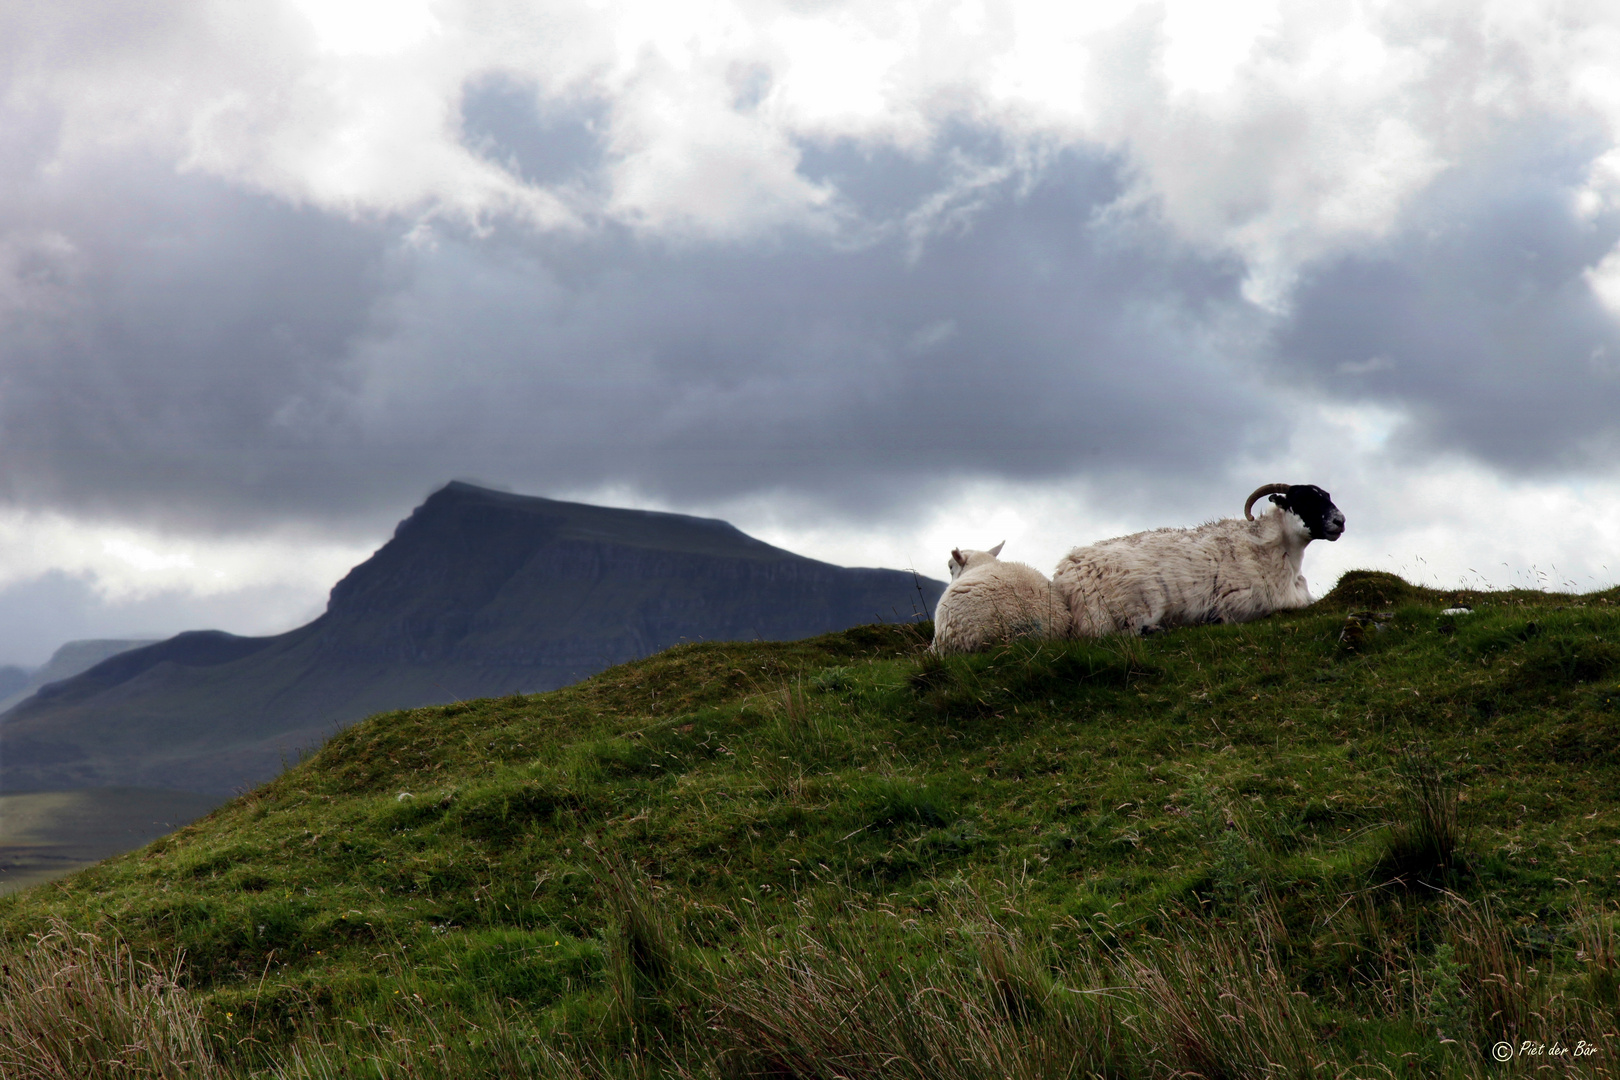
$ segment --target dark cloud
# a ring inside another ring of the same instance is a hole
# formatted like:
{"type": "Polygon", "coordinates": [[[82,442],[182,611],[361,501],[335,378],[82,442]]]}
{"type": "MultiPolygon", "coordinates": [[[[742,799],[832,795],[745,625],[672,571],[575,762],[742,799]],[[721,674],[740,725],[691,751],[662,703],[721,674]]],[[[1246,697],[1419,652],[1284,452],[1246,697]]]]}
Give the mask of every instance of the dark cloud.
{"type": "Polygon", "coordinates": [[[864,218],[875,223],[902,220],[936,195],[976,172],[1000,169],[1015,161],[1018,149],[1002,131],[947,121],[929,147],[910,152],[891,145],[843,138],[819,142],[800,141],[798,173],[815,182],[833,188],[846,206],[864,218]]]}
{"type": "Polygon", "coordinates": [[[1463,452],[1502,470],[1522,474],[1579,468],[1609,469],[1620,406],[1620,326],[1594,295],[1585,275],[1620,241],[1620,215],[1609,209],[1589,218],[1578,212],[1575,197],[1599,148],[1576,138],[1560,138],[1557,129],[1522,134],[1491,159],[1468,162],[1440,178],[1409,210],[1399,234],[1377,251],[1339,258],[1310,274],[1297,292],[1292,314],[1278,333],[1274,360],[1284,370],[1337,398],[1380,403],[1409,411],[1414,420],[1398,437],[1407,453],[1463,452]]]}
{"type": "Polygon", "coordinates": [[[325,492],[332,457],[345,455],[354,430],[338,402],[351,380],[349,350],[387,284],[383,258],[391,238],[383,230],[232,189],[222,182],[143,162],[125,161],[17,196],[4,208],[13,304],[0,318],[0,451],[6,460],[2,489],[12,503],[161,520],[171,525],[223,514],[228,520],[293,513],[342,494],[325,492]]]}
{"type": "MultiPolygon", "coordinates": [[[[1282,428],[1224,361],[1214,342],[1220,321],[1238,310],[1236,269],[1179,253],[1143,224],[1098,217],[1120,194],[1118,168],[1111,159],[1073,155],[1052,166],[1028,191],[1017,177],[977,194],[979,209],[918,247],[904,230],[852,250],[807,236],[725,247],[644,244],[625,237],[529,247],[451,243],[419,261],[414,286],[369,348],[371,408],[412,421],[401,429],[460,433],[457,446],[432,448],[459,471],[507,475],[529,490],[625,481],[681,502],[783,488],[867,508],[951,474],[973,472],[1033,479],[1072,474],[1201,474],[1282,428]],[[391,372],[436,373],[414,388],[391,372]]],[[[908,167],[894,182],[912,192],[919,187],[908,167]]],[[[399,446],[397,453],[420,460],[423,448],[399,446]]]]}
{"type": "MultiPolygon", "coordinates": [[[[541,494],[626,484],[679,506],[776,491],[852,512],[906,514],[955,476],[1080,480],[1107,488],[1198,484],[1286,445],[1292,423],[1267,379],[1302,381],[1331,397],[1399,406],[1417,417],[1406,441],[1526,472],[1594,461],[1620,404],[1620,335],[1584,276],[1620,238],[1620,215],[1579,216],[1572,197],[1595,151],[1580,141],[1526,133],[1514,153],[1453,168],[1414,203],[1389,243],[1315,268],[1302,282],[1289,315],[1274,323],[1238,295],[1244,267],[1179,247],[1146,210],[1122,210],[1126,168],[1110,154],[1069,151],[1036,161],[989,131],[952,127],[923,155],[836,142],[803,149],[806,176],[837,189],[846,232],[790,231],[729,243],[656,239],[613,225],[545,234],[500,221],[481,231],[340,218],[127,157],[7,194],[0,344],[0,489],[11,502],[180,527],[251,528],[295,518],[350,531],[380,528],[445,478],[473,476],[541,494]]],[[[602,165],[589,108],[547,115],[524,83],[487,78],[468,85],[461,108],[466,138],[530,178],[591,175],[602,165]]]]}
{"type": "MultiPolygon", "coordinates": [[[[376,522],[445,477],[474,474],[540,492],[626,482],[679,503],[783,489],[856,507],[905,507],[939,478],[966,472],[1028,478],[1214,474],[1228,458],[1285,431],[1224,359],[1219,336],[1242,324],[1238,268],[1181,252],[1144,219],[1105,215],[1121,191],[1120,165],[1110,157],[1068,153],[1043,169],[976,186],[947,225],[924,238],[898,224],[852,245],[807,232],[727,245],[651,241],[617,229],[540,237],[516,228],[422,240],[233,190],[217,181],[134,165],[75,180],[22,212],[71,244],[71,251],[38,244],[46,280],[0,342],[0,449],[8,463],[4,490],[14,502],[237,527],[278,517],[376,522]]],[[[867,215],[893,224],[995,142],[939,145],[933,165],[888,157],[840,159],[867,215]]],[[[529,169],[554,168],[513,133],[530,96],[506,83],[472,90],[464,113],[529,169]]]]}

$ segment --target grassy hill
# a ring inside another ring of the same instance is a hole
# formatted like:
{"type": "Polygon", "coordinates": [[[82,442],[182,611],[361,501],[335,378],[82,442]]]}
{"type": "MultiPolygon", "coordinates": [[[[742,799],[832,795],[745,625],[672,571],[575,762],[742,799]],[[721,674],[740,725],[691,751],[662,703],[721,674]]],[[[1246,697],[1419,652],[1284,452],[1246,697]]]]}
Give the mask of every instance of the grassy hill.
{"type": "Polygon", "coordinates": [[[1433,593],[1379,573],[1355,572],[1316,607],[1243,626],[1190,628],[1145,639],[1029,645],[943,661],[923,653],[926,628],[875,625],[800,642],[684,645],[559,691],[377,715],[335,736],[311,759],[172,836],[47,887],[0,898],[0,933],[9,944],[0,1009],[0,1075],[383,1077],[646,1075],[828,1077],[1615,1075],[1620,1069],[1620,801],[1620,594],[1433,593]],[[136,1070],[91,1071],[97,1054],[136,1070]],[[1473,615],[1439,614],[1460,599],[1473,615]]]}

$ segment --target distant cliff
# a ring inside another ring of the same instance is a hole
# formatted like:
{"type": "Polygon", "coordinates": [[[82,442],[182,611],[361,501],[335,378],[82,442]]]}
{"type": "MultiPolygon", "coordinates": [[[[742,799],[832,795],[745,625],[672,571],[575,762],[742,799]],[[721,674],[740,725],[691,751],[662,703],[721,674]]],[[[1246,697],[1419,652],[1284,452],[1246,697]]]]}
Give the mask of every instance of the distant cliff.
{"type": "Polygon", "coordinates": [[[115,654],[153,643],[157,638],[138,639],[96,639],[71,641],[60,646],[45,664],[35,669],[27,669],[11,666],[0,668],[0,715],[46,685],[76,675],[115,654]]]}
{"type": "Polygon", "coordinates": [[[6,714],[0,726],[0,790],[56,789],[125,785],[225,793],[268,779],[305,748],[372,712],[486,696],[553,689],[686,640],[789,640],[875,621],[902,621],[930,614],[944,584],[903,571],[843,568],[805,558],[753,539],[725,522],[672,514],[606,508],[496,492],[457,482],[436,492],[398,527],[392,540],[335,585],[325,614],[288,634],[255,639],[199,630],[119,654],[74,677],[44,687],[6,714]]]}

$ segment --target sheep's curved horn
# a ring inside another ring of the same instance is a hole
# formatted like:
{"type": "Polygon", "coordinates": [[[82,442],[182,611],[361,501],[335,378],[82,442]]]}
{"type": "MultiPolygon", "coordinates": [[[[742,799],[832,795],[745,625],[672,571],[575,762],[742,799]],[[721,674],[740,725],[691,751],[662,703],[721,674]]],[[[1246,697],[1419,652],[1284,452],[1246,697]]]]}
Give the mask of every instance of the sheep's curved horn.
{"type": "Polygon", "coordinates": [[[1253,492],[1248,498],[1245,504],[1244,513],[1246,520],[1253,521],[1254,517],[1251,512],[1252,507],[1256,501],[1265,496],[1273,494],[1286,493],[1291,485],[1280,483],[1274,483],[1262,486],[1253,492]]]}

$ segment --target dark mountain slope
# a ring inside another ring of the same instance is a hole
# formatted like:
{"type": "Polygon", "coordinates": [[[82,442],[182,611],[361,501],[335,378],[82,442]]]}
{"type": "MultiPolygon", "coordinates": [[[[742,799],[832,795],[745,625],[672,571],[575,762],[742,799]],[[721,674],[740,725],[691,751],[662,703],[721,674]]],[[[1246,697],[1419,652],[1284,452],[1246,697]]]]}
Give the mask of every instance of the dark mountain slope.
{"type": "Polygon", "coordinates": [[[392,540],[333,587],[327,611],[314,622],[282,635],[249,639],[213,631],[191,632],[113,657],[73,678],[49,685],[8,713],[0,730],[0,787],[9,790],[127,785],[225,792],[269,778],[302,748],[375,711],[558,687],[685,640],[790,640],[868,622],[905,620],[930,611],[944,586],[903,571],[839,568],[772,547],[723,522],[670,514],[606,508],[507,494],[454,482],[433,495],[398,527],[392,540]]]}
{"type": "MultiPolygon", "coordinates": [[[[0,683],[0,718],[8,710],[50,683],[66,680],[115,655],[153,643],[154,639],[91,639],[71,641],[60,646],[45,664],[24,674],[23,681],[6,689],[6,684],[0,683]]],[[[16,668],[0,669],[0,673],[21,670],[16,668]]]]}

